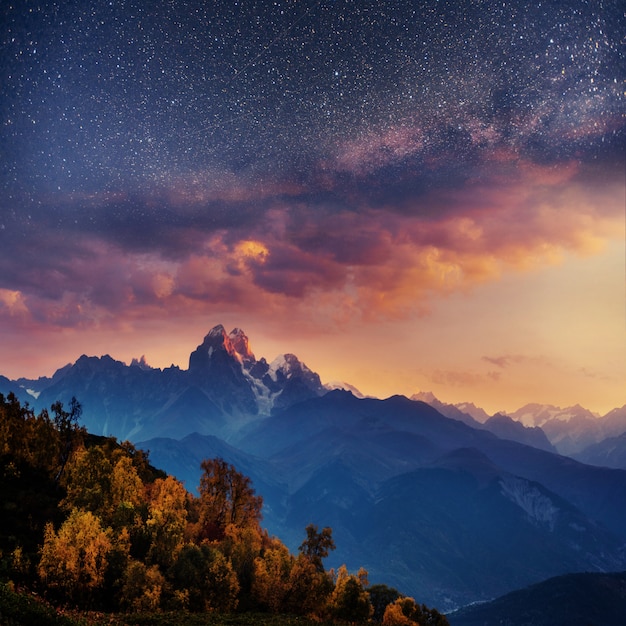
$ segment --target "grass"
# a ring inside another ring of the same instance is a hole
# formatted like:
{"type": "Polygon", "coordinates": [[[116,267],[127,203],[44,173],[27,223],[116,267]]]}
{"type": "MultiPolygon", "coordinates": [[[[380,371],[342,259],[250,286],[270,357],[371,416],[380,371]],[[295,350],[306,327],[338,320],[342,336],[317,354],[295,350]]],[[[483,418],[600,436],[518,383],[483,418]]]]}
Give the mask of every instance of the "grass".
{"type": "Polygon", "coordinates": [[[34,596],[15,592],[10,584],[0,583],[0,623],[4,626],[79,626],[73,619],[60,614],[53,608],[34,596]]]}
{"type": "Polygon", "coordinates": [[[16,592],[10,584],[0,583],[0,625],[5,626],[253,626],[324,626],[324,624],[303,617],[262,613],[237,613],[229,614],[207,613],[197,614],[193,613],[169,612],[142,614],[106,613],[62,612],[58,611],[38,597],[29,594],[16,592]]]}
{"type": "Polygon", "coordinates": [[[158,613],[156,614],[145,614],[129,615],[117,614],[114,621],[106,621],[109,616],[105,617],[104,621],[95,622],[94,626],[106,625],[117,626],[251,626],[322,626],[324,625],[299,616],[272,615],[265,613],[218,614],[210,613],[197,614],[183,613],[158,613]]]}

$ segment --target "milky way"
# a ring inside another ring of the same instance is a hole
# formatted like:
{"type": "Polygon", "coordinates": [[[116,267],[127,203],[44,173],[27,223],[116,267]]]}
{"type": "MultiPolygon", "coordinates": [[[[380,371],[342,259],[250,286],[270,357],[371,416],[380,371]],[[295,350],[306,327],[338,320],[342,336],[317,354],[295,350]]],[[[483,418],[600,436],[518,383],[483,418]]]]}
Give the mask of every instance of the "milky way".
{"type": "Polygon", "coordinates": [[[299,319],[316,319],[323,328],[356,320],[395,319],[426,312],[428,298],[498,279],[507,269],[522,270],[552,263],[561,253],[587,254],[615,233],[623,178],[625,136],[626,18],[621,2],[448,2],[291,0],[234,2],[44,1],[3,3],[0,30],[0,317],[6,329],[88,328],[125,319],[130,325],[184,310],[204,315],[257,308],[259,314],[278,319],[286,311],[299,319]]]}
{"type": "Polygon", "coordinates": [[[2,42],[2,137],[5,165],[2,184],[9,191],[100,191],[135,184],[151,185],[166,177],[218,164],[233,171],[310,180],[321,160],[334,158],[337,142],[400,126],[420,128],[419,146],[391,158],[390,168],[419,164],[442,150],[454,152],[466,167],[484,150],[504,144],[543,162],[601,149],[602,142],[612,141],[623,125],[624,35],[626,24],[620,2],[536,3],[486,2],[280,2],[73,2],[17,3],[4,7],[2,42]]]}

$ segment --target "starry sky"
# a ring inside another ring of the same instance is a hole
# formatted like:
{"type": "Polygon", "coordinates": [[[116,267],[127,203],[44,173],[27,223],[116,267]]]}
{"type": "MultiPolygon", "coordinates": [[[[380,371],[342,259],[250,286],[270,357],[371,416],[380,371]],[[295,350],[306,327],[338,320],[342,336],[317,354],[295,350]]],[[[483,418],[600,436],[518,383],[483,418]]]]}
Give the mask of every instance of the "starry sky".
{"type": "Polygon", "coordinates": [[[473,401],[489,411],[513,410],[530,401],[567,405],[580,403],[601,413],[626,403],[625,184],[626,124],[626,14],[620,0],[564,2],[356,0],[143,1],[7,0],[0,9],[0,373],[12,378],[46,375],[83,354],[108,354],[126,362],[143,354],[151,366],[187,365],[188,356],[214,324],[244,328],[258,357],[293,351],[326,381],[345,380],[377,396],[431,390],[445,402],[473,401]]]}

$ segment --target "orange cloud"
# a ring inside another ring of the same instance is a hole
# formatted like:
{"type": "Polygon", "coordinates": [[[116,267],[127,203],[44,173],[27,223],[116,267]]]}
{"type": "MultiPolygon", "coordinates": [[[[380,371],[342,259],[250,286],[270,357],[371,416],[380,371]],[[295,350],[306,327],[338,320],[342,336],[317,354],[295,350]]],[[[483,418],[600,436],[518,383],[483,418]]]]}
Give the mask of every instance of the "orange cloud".
{"type": "MultiPolygon", "coordinates": [[[[184,306],[199,315],[225,308],[235,311],[256,307],[260,316],[298,309],[301,318],[309,317],[318,325],[353,319],[394,319],[428,312],[430,300],[497,279],[506,271],[526,271],[557,263],[569,251],[582,255],[595,254],[606,241],[623,235],[623,192],[619,182],[596,185],[580,181],[579,166],[568,162],[558,166],[543,166],[520,159],[512,150],[492,154],[493,169],[459,187],[433,193],[421,193],[400,207],[367,205],[367,193],[356,186],[349,197],[358,204],[335,205],[326,197],[282,195],[290,190],[275,183],[263,209],[245,204],[243,213],[219,218],[217,207],[203,205],[212,194],[220,195],[230,185],[238,200],[251,199],[256,186],[227,177],[220,183],[195,182],[176,200],[189,208],[194,218],[188,221],[184,210],[172,216],[164,229],[150,220],[154,233],[142,234],[142,221],[128,222],[135,238],[129,245],[123,222],[105,236],[83,236],[74,248],[68,248],[61,232],[42,232],[37,258],[31,258],[18,246],[4,275],[13,278],[14,284],[4,283],[0,303],[3,313],[54,325],[113,323],[112,318],[140,319],[149,315],[173,315],[184,306]],[[214,220],[231,220],[232,226],[215,227],[214,220]]],[[[410,128],[364,138],[343,151],[355,158],[345,161],[358,168],[379,166],[382,157],[399,158],[421,147],[417,130],[410,128]]],[[[106,207],[100,197],[93,208],[97,220],[106,207]]],[[[113,209],[121,199],[112,196],[113,209]]]]}

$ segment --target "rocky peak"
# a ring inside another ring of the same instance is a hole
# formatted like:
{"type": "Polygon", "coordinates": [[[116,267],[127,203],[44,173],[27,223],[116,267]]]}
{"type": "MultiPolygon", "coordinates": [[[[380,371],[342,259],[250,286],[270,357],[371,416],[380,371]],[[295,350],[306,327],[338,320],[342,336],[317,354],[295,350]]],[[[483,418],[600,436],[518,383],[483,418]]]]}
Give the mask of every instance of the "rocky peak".
{"type": "Polygon", "coordinates": [[[225,359],[230,361],[229,357],[239,362],[242,360],[232,343],[223,326],[221,324],[212,328],[204,338],[203,343],[199,345],[195,351],[191,353],[189,363],[189,370],[196,370],[206,368],[208,364],[216,359],[221,361],[225,359]]]}
{"type": "Polygon", "coordinates": [[[279,382],[294,379],[300,380],[312,389],[315,389],[317,393],[321,393],[324,389],[318,374],[309,369],[304,363],[300,361],[296,355],[288,353],[277,357],[269,366],[269,376],[275,381],[279,382]]]}
{"type": "Polygon", "coordinates": [[[244,363],[254,363],[256,360],[254,355],[250,348],[248,336],[239,328],[235,328],[229,333],[228,337],[235,351],[241,358],[244,363]]]}
{"type": "Polygon", "coordinates": [[[147,363],[145,355],[142,355],[140,359],[134,358],[133,358],[131,363],[131,367],[137,367],[145,371],[150,371],[148,370],[154,369],[147,363]]]}
{"type": "Polygon", "coordinates": [[[279,377],[289,379],[295,374],[299,374],[310,371],[294,354],[284,354],[278,356],[270,365],[270,375],[275,380],[279,377]]]}

